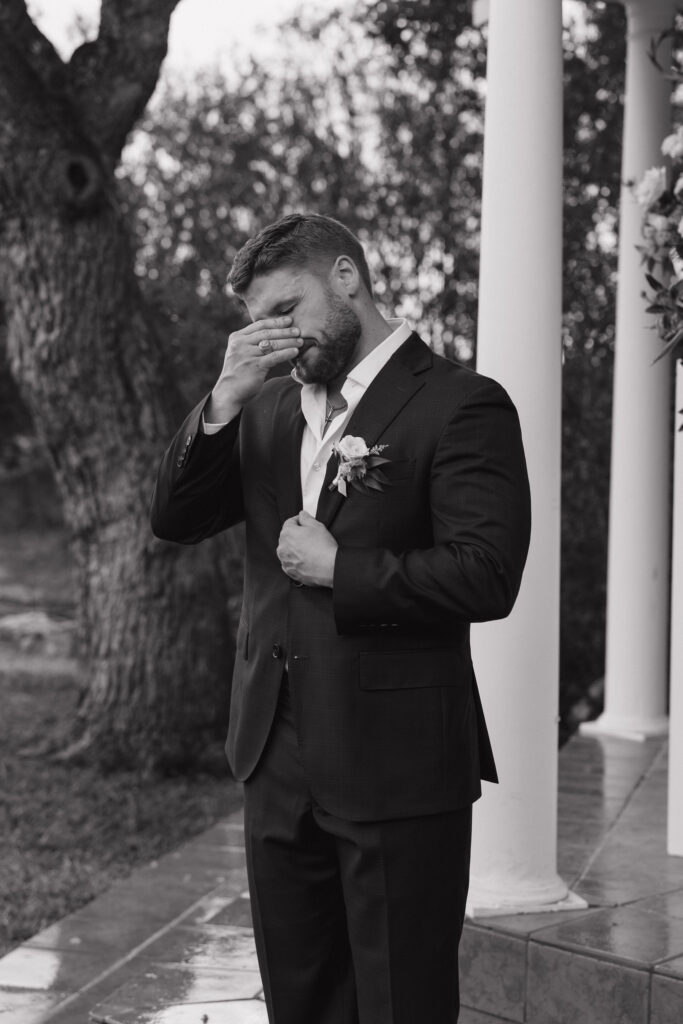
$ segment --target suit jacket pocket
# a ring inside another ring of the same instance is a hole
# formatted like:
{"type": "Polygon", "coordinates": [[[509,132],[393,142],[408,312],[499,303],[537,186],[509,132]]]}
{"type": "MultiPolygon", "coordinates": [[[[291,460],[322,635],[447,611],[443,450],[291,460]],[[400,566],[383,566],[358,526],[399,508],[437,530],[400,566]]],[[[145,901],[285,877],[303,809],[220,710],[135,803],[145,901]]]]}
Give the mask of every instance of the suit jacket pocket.
{"type": "Polygon", "coordinates": [[[459,650],[451,648],[443,649],[400,650],[384,652],[360,652],[359,657],[359,687],[364,690],[385,690],[466,685],[471,677],[471,666],[459,650]]]}
{"type": "MultiPolygon", "coordinates": [[[[389,457],[389,462],[379,467],[383,475],[392,483],[404,482],[412,479],[415,473],[415,459],[403,459],[391,460],[389,457]]],[[[388,454],[389,449],[387,448],[386,458],[388,454]]]]}
{"type": "Polygon", "coordinates": [[[414,483],[416,472],[416,459],[402,459],[389,462],[378,467],[379,473],[375,478],[379,486],[378,488],[362,485],[360,490],[353,486],[349,487],[349,496],[358,506],[367,502],[377,502],[381,504],[390,503],[393,497],[399,500],[406,494],[406,489],[414,483]]]}

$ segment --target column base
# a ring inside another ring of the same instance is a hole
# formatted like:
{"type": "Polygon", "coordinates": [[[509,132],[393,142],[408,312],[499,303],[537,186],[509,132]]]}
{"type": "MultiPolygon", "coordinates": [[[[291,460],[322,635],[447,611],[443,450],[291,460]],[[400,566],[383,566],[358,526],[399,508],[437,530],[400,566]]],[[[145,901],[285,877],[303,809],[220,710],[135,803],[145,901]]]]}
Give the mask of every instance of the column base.
{"type": "Polygon", "coordinates": [[[532,885],[525,890],[524,885],[512,886],[504,891],[498,887],[478,886],[475,879],[471,883],[466,910],[466,916],[471,919],[518,914],[524,914],[585,909],[588,905],[585,900],[570,891],[560,877],[557,876],[545,886],[532,885]]]}
{"type": "Polygon", "coordinates": [[[683,831],[678,827],[670,826],[667,836],[667,844],[666,851],[669,856],[683,857],[683,831]]]}
{"type": "Polygon", "coordinates": [[[593,721],[583,722],[579,727],[579,734],[587,736],[610,736],[642,742],[650,738],[662,737],[668,735],[669,729],[669,720],[667,716],[659,716],[651,718],[644,718],[612,715],[604,712],[599,718],[593,721]]]}

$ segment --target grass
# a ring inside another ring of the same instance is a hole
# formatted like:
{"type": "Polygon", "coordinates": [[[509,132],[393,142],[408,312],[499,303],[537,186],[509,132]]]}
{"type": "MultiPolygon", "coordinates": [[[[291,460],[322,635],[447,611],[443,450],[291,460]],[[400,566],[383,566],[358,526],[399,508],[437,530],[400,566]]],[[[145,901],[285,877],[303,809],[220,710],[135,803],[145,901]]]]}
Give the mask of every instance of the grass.
{"type": "Polygon", "coordinates": [[[74,711],[77,691],[71,679],[57,675],[38,676],[14,670],[10,673],[0,672],[0,702],[3,709],[0,732],[0,955],[105,890],[114,880],[167,851],[238,807],[239,795],[226,770],[225,779],[202,775],[145,781],[130,773],[114,773],[104,776],[89,768],[56,764],[46,759],[20,757],[19,750],[27,743],[38,742],[74,711]]]}
{"type": "MultiPolygon", "coordinates": [[[[170,850],[240,806],[240,795],[226,768],[224,777],[201,775],[144,781],[130,771],[103,775],[88,767],[56,763],[45,757],[23,757],[20,751],[64,730],[76,707],[78,691],[67,661],[17,650],[15,646],[0,641],[0,906],[0,956],[41,929],[89,901],[133,869],[170,850]]],[[[16,583],[48,601],[51,590],[64,595],[64,560],[58,539],[48,544],[43,537],[21,541],[6,536],[0,543],[0,596],[17,593],[16,583]],[[31,560],[39,563],[40,580],[32,570],[31,560]]],[[[0,599],[0,615],[9,613],[7,602],[0,599]]]]}

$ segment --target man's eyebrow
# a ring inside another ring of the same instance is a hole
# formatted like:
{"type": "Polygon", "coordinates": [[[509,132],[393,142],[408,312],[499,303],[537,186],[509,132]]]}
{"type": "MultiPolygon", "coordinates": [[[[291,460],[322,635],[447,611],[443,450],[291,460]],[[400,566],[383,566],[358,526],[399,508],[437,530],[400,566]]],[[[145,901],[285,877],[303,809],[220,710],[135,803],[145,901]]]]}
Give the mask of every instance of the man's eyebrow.
{"type": "Polygon", "coordinates": [[[273,303],[269,310],[269,316],[277,316],[281,311],[295,304],[298,300],[298,296],[293,296],[280,299],[273,303]]]}

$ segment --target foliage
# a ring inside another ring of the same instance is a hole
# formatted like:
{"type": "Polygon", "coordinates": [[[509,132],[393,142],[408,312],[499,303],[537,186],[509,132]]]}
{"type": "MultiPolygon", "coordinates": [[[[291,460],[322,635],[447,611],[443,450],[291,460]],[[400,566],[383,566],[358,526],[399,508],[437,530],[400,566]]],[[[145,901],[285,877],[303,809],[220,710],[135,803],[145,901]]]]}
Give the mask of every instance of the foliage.
{"type": "MultiPolygon", "coordinates": [[[[257,228],[285,212],[306,207],[340,218],[366,242],[380,300],[388,310],[412,315],[436,348],[471,356],[476,293],[481,144],[481,79],[472,78],[469,37],[457,51],[466,84],[446,78],[431,83],[416,79],[408,61],[396,68],[392,51],[369,31],[363,21],[341,14],[312,24],[299,17],[282,31],[283,47],[302,55],[296,66],[250,63],[235,82],[204,76],[189,97],[169,87],[133,142],[126,195],[136,219],[140,275],[157,280],[161,296],[172,293],[180,324],[199,298],[203,311],[226,325],[237,309],[221,288],[236,248],[257,228]],[[456,266],[453,238],[460,239],[456,266]]],[[[216,332],[208,331],[206,345],[216,344],[216,332]]],[[[196,339],[194,324],[188,334],[196,339]]]]}
{"type": "Polygon", "coordinates": [[[561,584],[561,720],[568,720],[570,709],[604,670],[611,410],[619,205],[621,186],[621,155],[626,26],[625,11],[620,3],[584,5],[585,32],[564,31],[565,96],[564,119],[564,259],[562,513],[561,584]]]}
{"type": "MultiPolygon", "coordinates": [[[[137,275],[166,330],[168,351],[189,403],[211,385],[220,363],[227,333],[244,319],[240,306],[224,288],[225,276],[237,248],[256,228],[301,207],[338,217],[361,237],[368,251],[378,299],[386,312],[408,315],[435,349],[470,362],[475,346],[486,44],[485,33],[472,28],[470,0],[380,0],[315,19],[302,13],[282,29],[282,56],[264,63],[246,59],[227,82],[216,75],[203,76],[190,90],[166,85],[130,141],[119,184],[135,235],[137,275]]],[[[610,387],[613,349],[625,24],[621,3],[585,5],[585,31],[565,30],[565,142],[563,522],[562,529],[562,680],[567,690],[600,674],[603,656],[607,487],[609,472],[610,387]]]]}
{"type": "MultiPolygon", "coordinates": [[[[383,308],[409,315],[436,349],[470,361],[475,348],[486,41],[482,33],[471,28],[469,3],[444,0],[401,0],[314,20],[301,15],[282,31],[283,50],[301,55],[296,64],[251,62],[229,82],[204,77],[190,95],[168,87],[134,140],[123,185],[136,228],[139,273],[149,294],[175,330],[177,362],[193,391],[208,387],[220,362],[225,335],[243,315],[222,284],[235,251],[252,231],[282,214],[304,207],[338,217],[358,233],[366,245],[383,308]]],[[[562,680],[566,689],[601,674],[603,654],[611,379],[620,167],[625,21],[621,4],[586,7],[586,33],[565,31],[565,224],[563,498],[562,680]]]]}
{"type": "MultiPolygon", "coordinates": [[[[670,160],[670,166],[663,165],[650,168],[633,188],[635,198],[643,208],[642,234],[644,243],[638,247],[646,269],[645,280],[652,291],[646,311],[656,316],[656,329],[664,345],[657,359],[670,354],[675,358],[683,358],[683,125],[679,124],[676,130],[662,141],[661,153],[670,160]]],[[[651,41],[649,56],[656,67],[666,78],[683,85],[683,13],[678,13],[674,26],[651,41]],[[662,47],[671,42],[671,68],[667,71],[662,64],[662,47]]],[[[678,91],[674,108],[680,122],[681,97],[678,91]]]]}

